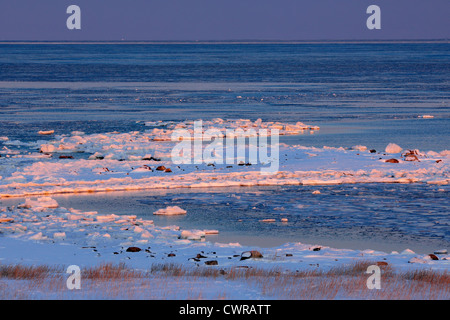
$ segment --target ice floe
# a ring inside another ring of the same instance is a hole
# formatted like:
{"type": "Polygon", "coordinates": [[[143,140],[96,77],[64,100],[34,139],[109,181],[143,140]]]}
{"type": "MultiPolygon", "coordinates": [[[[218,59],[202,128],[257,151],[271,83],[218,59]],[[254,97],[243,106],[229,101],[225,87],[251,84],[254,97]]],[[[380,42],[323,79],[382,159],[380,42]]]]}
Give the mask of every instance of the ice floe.
{"type": "Polygon", "coordinates": [[[183,215],[187,213],[187,211],[177,206],[168,206],[168,207],[161,209],[158,210],[153,213],[155,215],[183,215]]]}

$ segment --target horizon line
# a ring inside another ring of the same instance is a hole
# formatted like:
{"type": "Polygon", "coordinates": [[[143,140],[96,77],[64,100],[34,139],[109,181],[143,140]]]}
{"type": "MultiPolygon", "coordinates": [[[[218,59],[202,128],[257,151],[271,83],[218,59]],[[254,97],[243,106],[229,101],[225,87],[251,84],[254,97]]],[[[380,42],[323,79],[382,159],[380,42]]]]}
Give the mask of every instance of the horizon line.
{"type": "Polygon", "coordinates": [[[341,44],[350,43],[427,43],[450,43],[450,39],[376,39],[370,40],[364,39],[344,40],[329,40],[323,39],[325,40],[0,40],[0,44],[309,44],[332,43],[341,44]]]}

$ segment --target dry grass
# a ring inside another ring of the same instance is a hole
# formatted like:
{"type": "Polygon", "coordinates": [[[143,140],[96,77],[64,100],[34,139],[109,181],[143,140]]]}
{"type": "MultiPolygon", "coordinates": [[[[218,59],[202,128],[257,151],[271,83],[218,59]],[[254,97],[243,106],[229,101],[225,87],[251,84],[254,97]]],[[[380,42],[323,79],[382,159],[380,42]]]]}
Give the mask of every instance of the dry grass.
{"type": "Polygon", "coordinates": [[[0,265],[0,279],[3,278],[14,279],[18,280],[31,279],[40,279],[48,277],[50,273],[61,272],[64,270],[62,268],[54,267],[50,267],[45,265],[39,266],[12,265],[0,265]]]}
{"type": "Polygon", "coordinates": [[[0,299],[174,299],[243,299],[245,294],[256,299],[281,299],[285,300],[314,299],[324,300],[333,299],[381,299],[392,300],[419,299],[423,300],[438,299],[450,299],[450,275],[448,271],[415,270],[404,272],[396,272],[390,265],[382,266],[381,289],[369,290],[365,284],[369,275],[365,273],[368,266],[375,263],[370,261],[362,261],[351,264],[339,266],[327,270],[315,269],[287,272],[279,268],[269,269],[265,268],[235,267],[224,269],[217,267],[187,267],[176,264],[153,264],[149,270],[135,270],[127,268],[124,264],[106,264],[81,270],[82,290],[67,290],[66,285],[67,276],[63,267],[8,265],[0,265],[0,299]]]}

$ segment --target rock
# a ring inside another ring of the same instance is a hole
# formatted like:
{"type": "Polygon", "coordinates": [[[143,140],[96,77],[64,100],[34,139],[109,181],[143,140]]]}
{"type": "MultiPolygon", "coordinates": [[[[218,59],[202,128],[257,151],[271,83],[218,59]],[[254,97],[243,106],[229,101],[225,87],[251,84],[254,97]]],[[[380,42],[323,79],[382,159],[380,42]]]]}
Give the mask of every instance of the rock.
{"type": "Polygon", "coordinates": [[[169,173],[173,171],[169,168],[168,168],[163,171],[169,173]]]}
{"type": "Polygon", "coordinates": [[[292,257],[294,255],[290,253],[288,253],[284,256],[288,257],[292,257]]]}
{"type": "Polygon", "coordinates": [[[320,251],[321,249],[321,247],[316,247],[312,248],[312,251],[320,251]]]}
{"type": "Polygon", "coordinates": [[[61,155],[60,154],[59,159],[74,159],[73,156],[69,155],[61,155]]]}
{"type": "Polygon", "coordinates": [[[241,254],[241,256],[240,260],[244,260],[252,258],[263,258],[263,256],[260,252],[255,250],[250,250],[252,251],[246,251],[241,254]]]}
{"type": "Polygon", "coordinates": [[[146,156],[142,158],[142,160],[149,161],[161,161],[161,159],[153,157],[154,156],[147,157],[149,156],[146,156]]]}
{"type": "Polygon", "coordinates": [[[441,249],[434,251],[434,254],[446,254],[448,253],[447,249],[441,249]]]}
{"type": "Polygon", "coordinates": [[[8,222],[10,223],[14,222],[14,219],[12,218],[0,218],[0,223],[4,223],[8,222]]]}
{"type": "Polygon", "coordinates": [[[374,149],[372,149],[368,152],[372,153],[376,153],[376,150],[374,149]]]}
{"type": "Polygon", "coordinates": [[[177,255],[173,253],[170,253],[166,256],[170,257],[174,257],[177,255]]]}
{"type": "Polygon", "coordinates": [[[207,258],[207,257],[200,254],[197,254],[196,257],[196,259],[207,258]]]}
{"type": "Polygon", "coordinates": [[[392,158],[392,159],[385,160],[386,163],[398,163],[400,162],[396,159],[392,158]]]}
{"type": "Polygon", "coordinates": [[[209,261],[205,261],[205,264],[208,265],[218,265],[218,261],[216,260],[211,260],[209,261]]]}
{"type": "Polygon", "coordinates": [[[127,252],[138,252],[142,250],[138,247],[128,247],[126,251],[127,252]]]}
{"type": "Polygon", "coordinates": [[[389,264],[387,262],[383,261],[377,261],[376,264],[378,266],[386,266],[389,264]]]}
{"type": "Polygon", "coordinates": [[[434,254],[429,254],[428,256],[433,260],[439,260],[439,258],[434,254]]]}
{"type": "Polygon", "coordinates": [[[159,166],[155,169],[158,171],[165,171],[167,168],[163,166],[159,166]]]}
{"type": "Polygon", "coordinates": [[[405,162],[406,161],[419,161],[418,157],[416,156],[420,153],[416,150],[408,150],[407,152],[403,154],[405,162]]]}

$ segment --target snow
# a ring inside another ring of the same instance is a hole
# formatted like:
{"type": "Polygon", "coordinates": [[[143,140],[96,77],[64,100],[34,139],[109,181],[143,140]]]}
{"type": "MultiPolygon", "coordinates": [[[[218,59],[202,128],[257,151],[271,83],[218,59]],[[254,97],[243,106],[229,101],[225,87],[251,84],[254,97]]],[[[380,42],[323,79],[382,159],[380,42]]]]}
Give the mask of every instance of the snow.
{"type": "Polygon", "coordinates": [[[180,235],[181,240],[182,239],[193,240],[202,240],[205,238],[206,234],[203,230],[183,230],[180,235]]]}
{"type": "MultiPolygon", "coordinates": [[[[2,171],[0,183],[0,197],[10,197],[64,193],[178,188],[274,185],[323,185],[349,183],[410,183],[417,182],[444,185],[449,183],[448,171],[450,158],[450,152],[446,150],[439,152],[434,151],[422,152],[416,156],[419,161],[404,161],[401,155],[397,155],[398,163],[384,162],[392,157],[392,155],[352,149],[326,147],[320,148],[279,144],[279,153],[287,156],[279,158],[278,171],[274,174],[262,175],[261,170],[269,166],[262,163],[255,163],[250,166],[242,166],[235,163],[230,165],[217,163],[212,167],[204,163],[198,165],[190,164],[174,164],[170,159],[170,150],[174,147],[174,142],[151,142],[146,135],[134,132],[127,134],[95,134],[85,137],[87,142],[70,149],[61,149],[60,142],[40,145],[41,151],[70,152],[80,152],[86,154],[85,158],[66,159],[61,160],[56,157],[37,157],[31,154],[14,155],[13,151],[7,154],[13,156],[1,158],[2,171]],[[168,167],[171,172],[159,171],[155,169],[160,166],[168,167]],[[150,160],[149,155],[160,161],[150,160]]],[[[388,150],[392,152],[401,150],[391,145],[388,150]]]]}
{"type": "Polygon", "coordinates": [[[403,149],[401,147],[394,143],[390,143],[386,146],[385,151],[387,153],[389,153],[393,154],[402,152],[403,149]]]}
{"type": "Polygon", "coordinates": [[[155,215],[183,215],[187,213],[187,211],[180,208],[181,207],[175,206],[168,206],[167,208],[161,209],[158,210],[153,213],[155,215]]]}
{"type": "Polygon", "coordinates": [[[53,199],[49,197],[41,197],[36,200],[26,199],[25,203],[21,204],[20,207],[23,208],[29,208],[34,207],[41,211],[46,208],[56,208],[58,207],[58,203],[53,199]]]}
{"type": "MultiPolygon", "coordinates": [[[[416,155],[420,161],[403,161],[400,147],[393,143],[388,144],[384,153],[371,153],[366,146],[356,145],[351,148],[309,147],[279,143],[280,154],[287,155],[274,160],[279,161],[279,169],[275,174],[262,175],[260,169],[268,165],[261,163],[240,166],[237,161],[231,165],[216,163],[213,167],[206,164],[174,164],[171,160],[171,151],[176,142],[171,141],[171,135],[178,127],[193,131],[193,122],[187,121],[180,123],[147,121],[143,132],[88,134],[76,131],[68,135],[52,136],[52,141],[37,141],[26,145],[41,152],[40,156],[3,147],[0,160],[1,175],[0,184],[0,198],[13,197],[25,197],[17,207],[0,207],[0,261],[4,263],[47,264],[91,266],[104,262],[125,262],[132,267],[146,269],[153,263],[171,262],[196,266],[204,263],[192,260],[200,251],[217,262],[221,268],[242,266],[241,253],[256,250],[262,253],[262,258],[245,260],[247,266],[270,268],[280,265],[287,270],[296,270],[318,264],[325,268],[361,260],[385,261],[398,268],[432,268],[436,270],[450,270],[450,258],[445,248],[436,250],[440,260],[432,260],[426,255],[418,254],[406,248],[403,252],[386,253],[373,250],[338,249],[315,244],[289,243],[273,248],[258,248],[242,245],[237,242],[217,243],[211,241],[220,230],[183,230],[177,225],[159,227],[150,220],[131,215],[101,214],[96,212],[60,207],[51,195],[62,193],[121,191],[207,187],[207,188],[279,185],[318,185],[369,183],[421,183],[448,185],[450,181],[449,173],[450,151],[424,151],[416,155]],[[61,160],[53,155],[60,153],[76,153],[79,157],[61,160]],[[126,252],[127,248],[133,246],[141,248],[140,252],[126,252]],[[159,166],[170,168],[171,172],[155,170],[159,166]],[[386,163],[394,156],[399,159],[399,163],[386,163]]],[[[279,129],[281,134],[300,134],[304,130],[318,130],[319,128],[301,123],[289,124],[275,122],[251,121],[246,119],[232,120],[214,119],[203,123],[205,130],[215,127],[221,129],[234,128],[279,129]]],[[[153,215],[186,215],[187,211],[177,206],[170,206],[154,211],[153,215]]],[[[9,141],[0,136],[1,141],[7,141],[9,146],[24,146],[21,141],[9,141]]],[[[275,219],[262,219],[261,222],[276,222],[275,219]]],[[[316,189],[313,194],[321,194],[316,189]]],[[[289,220],[280,218],[285,223],[289,220]]]]}

